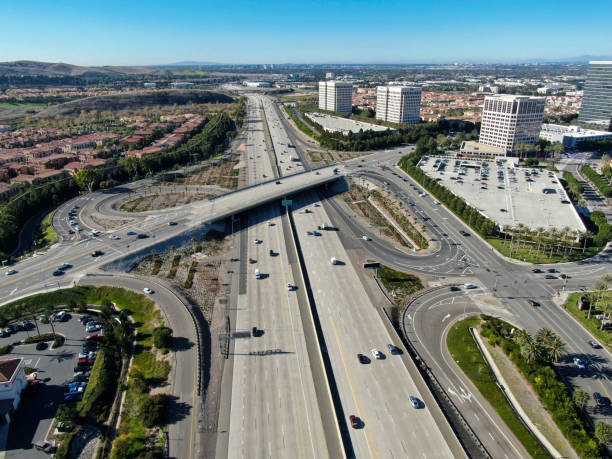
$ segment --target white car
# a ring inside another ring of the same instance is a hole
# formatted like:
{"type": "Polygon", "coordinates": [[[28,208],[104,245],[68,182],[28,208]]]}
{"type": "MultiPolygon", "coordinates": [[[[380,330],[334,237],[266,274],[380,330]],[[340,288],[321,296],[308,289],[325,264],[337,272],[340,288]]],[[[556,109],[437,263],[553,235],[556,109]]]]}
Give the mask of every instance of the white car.
{"type": "Polygon", "coordinates": [[[147,287],[143,289],[143,292],[147,294],[152,294],[154,293],[153,290],[147,287]]]}
{"type": "Polygon", "coordinates": [[[254,241],[255,244],[261,244],[262,242],[262,240],[256,239],[254,241]]]}
{"type": "Polygon", "coordinates": [[[364,235],[363,237],[362,235],[362,239],[365,241],[370,241],[370,238],[369,237],[364,235]]]}
{"type": "Polygon", "coordinates": [[[370,351],[375,359],[381,359],[382,357],[382,355],[378,349],[375,348],[370,351]]]}
{"type": "Polygon", "coordinates": [[[99,324],[96,324],[92,325],[88,325],[86,328],[86,332],[88,333],[92,333],[98,331],[102,329],[102,326],[99,324]]]}
{"type": "Polygon", "coordinates": [[[115,240],[120,240],[121,238],[117,235],[112,235],[111,234],[110,239],[115,240]]]}
{"type": "Polygon", "coordinates": [[[479,288],[475,285],[470,283],[466,283],[465,285],[464,283],[464,288],[467,289],[474,289],[479,288]]]}
{"type": "Polygon", "coordinates": [[[296,288],[295,287],[293,284],[289,283],[287,283],[287,287],[288,291],[292,291],[296,288]]]}

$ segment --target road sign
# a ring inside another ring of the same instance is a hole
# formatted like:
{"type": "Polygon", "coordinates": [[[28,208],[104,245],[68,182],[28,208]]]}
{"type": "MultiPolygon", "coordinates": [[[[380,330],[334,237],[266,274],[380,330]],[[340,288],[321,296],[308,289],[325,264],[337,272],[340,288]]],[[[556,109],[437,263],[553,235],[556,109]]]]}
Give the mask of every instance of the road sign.
{"type": "Polygon", "coordinates": [[[284,206],[291,206],[292,204],[292,200],[282,200],[282,203],[280,203],[284,206]]]}

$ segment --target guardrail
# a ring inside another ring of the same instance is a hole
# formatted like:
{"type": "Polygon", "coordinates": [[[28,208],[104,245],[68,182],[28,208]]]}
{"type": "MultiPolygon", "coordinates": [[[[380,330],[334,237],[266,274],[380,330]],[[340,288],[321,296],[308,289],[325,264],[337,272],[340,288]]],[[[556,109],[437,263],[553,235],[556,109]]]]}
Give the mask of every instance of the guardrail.
{"type": "MultiPolygon", "coordinates": [[[[448,408],[458,421],[460,426],[467,435],[484,458],[491,459],[492,456],[489,454],[484,445],[467,422],[452,400],[448,396],[442,386],[426,364],[424,360],[408,338],[408,334],[405,328],[405,316],[409,308],[415,301],[424,296],[435,291],[461,284],[448,284],[427,289],[411,297],[404,306],[402,311],[400,325],[400,337],[406,346],[409,353],[423,376],[425,383],[429,386],[430,390],[455,433],[466,451],[469,450],[458,431],[458,427],[447,411],[448,408]],[[442,408],[444,403],[446,409],[442,408]]],[[[385,309],[385,314],[390,319],[385,309]]]]}

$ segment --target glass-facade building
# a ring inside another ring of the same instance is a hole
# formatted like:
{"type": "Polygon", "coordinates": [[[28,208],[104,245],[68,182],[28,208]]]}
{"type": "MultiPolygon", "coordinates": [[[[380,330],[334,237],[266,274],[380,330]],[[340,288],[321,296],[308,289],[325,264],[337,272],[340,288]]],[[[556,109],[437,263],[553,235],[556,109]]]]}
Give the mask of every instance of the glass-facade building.
{"type": "Polygon", "coordinates": [[[587,71],[587,76],[581,108],[579,116],[579,122],[595,124],[600,124],[607,128],[612,118],[612,61],[590,61],[587,71]]]}

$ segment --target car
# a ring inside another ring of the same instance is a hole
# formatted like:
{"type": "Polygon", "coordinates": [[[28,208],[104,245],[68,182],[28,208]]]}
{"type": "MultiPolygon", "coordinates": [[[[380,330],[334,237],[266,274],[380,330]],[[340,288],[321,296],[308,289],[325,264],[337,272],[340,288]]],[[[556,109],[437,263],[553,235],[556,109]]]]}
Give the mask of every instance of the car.
{"type": "Polygon", "coordinates": [[[550,268],[546,270],[548,271],[546,272],[551,273],[557,273],[558,271],[554,268],[550,268]]]}
{"type": "Polygon", "coordinates": [[[87,315],[86,315],[79,317],[79,321],[84,325],[85,325],[90,322],[94,320],[91,316],[87,315]]]}
{"type": "Polygon", "coordinates": [[[279,181],[274,182],[277,184],[281,184],[281,182],[279,181]]]}
{"type": "Polygon", "coordinates": [[[60,276],[64,274],[64,271],[58,269],[58,270],[53,271],[53,276],[60,276]]]}
{"type": "Polygon", "coordinates": [[[532,268],[532,273],[543,273],[543,271],[541,269],[537,268],[533,269],[532,268]]]}
{"type": "Polygon", "coordinates": [[[63,322],[68,320],[70,316],[69,315],[69,314],[62,310],[63,311],[59,311],[55,316],[55,321],[63,322]]]}
{"type": "Polygon", "coordinates": [[[557,276],[551,274],[547,274],[546,276],[545,274],[545,279],[557,279],[557,276]]]}
{"type": "Polygon", "coordinates": [[[467,289],[475,289],[479,288],[475,285],[471,283],[466,283],[465,285],[464,283],[464,288],[467,289]]]}
{"type": "Polygon", "coordinates": [[[611,404],[610,399],[604,396],[603,396],[598,392],[593,392],[593,397],[595,400],[597,407],[601,407],[601,408],[609,406],[611,404]]]}
{"type": "Polygon", "coordinates": [[[45,350],[47,347],[48,346],[46,342],[42,341],[36,343],[36,350],[45,350]]]}
{"type": "Polygon", "coordinates": [[[400,353],[400,351],[398,347],[392,344],[387,344],[387,347],[389,351],[389,353],[394,355],[400,353]]]}
{"type": "Polygon", "coordinates": [[[168,224],[168,226],[173,226],[177,225],[177,222],[173,221],[169,221],[168,224]]]}
{"type": "Polygon", "coordinates": [[[467,232],[463,230],[460,230],[460,234],[464,236],[468,236],[471,235],[467,232]]]}
{"type": "Polygon", "coordinates": [[[83,397],[83,393],[81,392],[74,392],[70,393],[64,394],[64,401],[77,401],[82,399],[83,397]]]}
{"type": "Polygon", "coordinates": [[[144,293],[149,294],[153,294],[154,292],[153,290],[147,287],[146,286],[143,290],[144,293]]]}
{"type": "Polygon", "coordinates": [[[77,365],[82,366],[89,366],[93,365],[94,361],[94,359],[84,358],[78,359],[77,364],[77,365]]]}
{"type": "Polygon", "coordinates": [[[65,422],[61,421],[56,424],[56,428],[58,431],[59,432],[69,432],[71,431],[73,427],[72,424],[65,422]]]}
{"type": "Polygon", "coordinates": [[[375,348],[371,350],[371,352],[375,359],[381,359],[382,357],[382,355],[378,349],[375,348]]]}
{"type": "Polygon", "coordinates": [[[97,257],[103,255],[103,252],[99,250],[95,250],[95,251],[91,253],[92,258],[93,257],[97,257]]]}
{"type": "Polygon", "coordinates": [[[275,256],[273,255],[275,254],[273,249],[270,249],[269,251],[269,255],[271,256],[275,256]]]}
{"type": "Polygon", "coordinates": [[[137,233],[133,231],[128,231],[126,234],[130,236],[132,235],[136,235],[137,233]]]}
{"type": "Polygon", "coordinates": [[[66,382],[69,384],[77,382],[87,382],[89,379],[89,374],[81,373],[77,373],[70,379],[66,382]]]}
{"type": "Polygon", "coordinates": [[[84,339],[87,341],[97,341],[102,339],[102,336],[96,333],[89,335],[84,339]]]}
{"type": "Polygon", "coordinates": [[[252,330],[252,336],[255,337],[258,335],[258,330],[256,326],[253,326],[251,332],[252,330]]]}
{"type": "Polygon", "coordinates": [[[586,364],[579,358],[578,357],[574,357],[573,359],[573,363],[580,369],[584,369],[586,368],[586,364]]]}
{"type": "Polygon", "coordinates": [[[457,286],[453,285],[451,286],[450,286],[449,290],[452,291],[460,291],[460,288],[457,286]]]}
{"type": "Polygon", "coordinates": [[[64,263],[58,267],[58,270],[62,270],[63,271],[72,268],[72,265],[67,263],[64,263]]]}
{"type": "Polygon", "coordinates": [[[68,234],[74,234],[74,230],[70,229],[68,230],[68,234]]]}
{"type": "Polygon", "coordinates": [[[351,415],[350,414],[349,419],[351,423],[351,427],[355,429],[359,428],[359,421],[356,415],[351,415]]]}
{"type": "Polygon", "coordinates": [[[17,273],[17,271],[13,269],[10,269],[6,271],[6,275],[13,275],[17,273]]]}
{"type": "Polygon", "coordinates": [[[43,314],[39,317],[39,321],[44,324],[45,324],[49,323],[49,319],[47,315],[43,314]]]}
{"type": "Polygon", "coordinates": [[[90,333],[98,331],[102,329],[102,326],[99,324],[89,324],[88,326],[87,324],[86,331],[88,333],[90,333]]]}
{"type": "Polygon", "coordinates": [[[559,278],[564,279],[569,279],[570,276],[566,275],[568,274],[563,274],[563,273],[559,275],[559,278]]]}
{"type": "Polygon", "coordinates": [[[413,408],[417,408],[420,406],[420,402],[419,401],[416,397],[412,396],[409,396],[409,398],[410,402],[413,407],[413,408]]]}
{"type": "Polygon", "coordinates": [[[367,236],[363,235],[365,236],[362,236],[362,239],[365,241],[370,241],[371,239],[367,236]]]}
{"type": "Polygon", "coordinates": [[[593,340],[589,340],[588,343],[592,348],[597,349],[601,348],[601,345],[597,342],[593,340]]]}
{"type": "Polygon", "coordinates": [[[121,238],[117,235],[114,234],[110,236],[110,239],[113,240],[120,240],[121,238]]]}
{"type": "Polygon", "coordinates": [[[259,244],[262,243],[262,240],[256,239],[254,241],[255,244],[259,244]]]}
{"type": "Polygon", "coordinates": [[[287,287],[288,291],[292,291],[296,289],[296,286],[291,283],[287,283],[287,287]]]}
{"type": "Polygon", "coordinates": [[[12,334],[14,329],[7,327],[2,330],[4,335],[4,336],[8,336],[12,334]]]}
{"type": "Polygon", "coordinates": [[[137,236],[138,239],[144,239],[149,237],[148,235],[143,233],[139,233],[137,236]]]}
{"type": "Polygon", "coordinates": [[[536,307],[541,305],[537,302],[531,299],[528,299],[527,301],[532,307],[536,307]]]}
{"type": "Polygon", "coordinates": [[[78,382],[69,383],[68,386],[68,392],[77,392],[81,391],[80,388],[83,388],[87,386],[87,382],[81,381],[76,381],[78,382]]]}
{"type": "Polygon", "coordinates": [[[369,359],[364,354],[358,353],[357,356],[359,363],[364,364],[365,364],[369,363],[369,359]]]}

